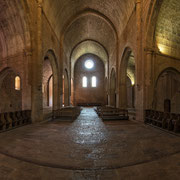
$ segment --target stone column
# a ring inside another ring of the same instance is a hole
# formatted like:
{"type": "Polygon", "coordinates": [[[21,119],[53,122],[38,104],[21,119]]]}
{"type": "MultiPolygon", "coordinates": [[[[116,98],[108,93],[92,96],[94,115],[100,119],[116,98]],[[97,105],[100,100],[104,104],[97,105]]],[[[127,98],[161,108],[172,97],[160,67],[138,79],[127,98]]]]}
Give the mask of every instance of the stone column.
{"type": "Polygon", "coordinates": [[[143,122],[144,120],[144,62],[142,58],[142,26],[141,19],[142,21],[141,15],[142,11],[141,13],[142,5],[141,0],[136,0],[136,26],[137,30],[136,35],[137,36],[136,41],[136,57],[135,55],[136,63],[136,87],[135,85],[136,91],[135,89],[136,95],[135,94],[136,99],[135,105],[136,109],[136,119],[143,122]]]}
{"type": "Polygon", "coordinates": [[[29,65],[32,58],[32,52],[30,51],[26,51],[24,57],[25,55],[24,60],[25,62],[26,60],[25,66],[24,77],[23,77],[24,79],[22,83],[21,82],[22,86],[22,109],[25,110],[30,110],[31,108],[31,87],[29,79],[30,79],[30,71],[32,71],[28,68],[30,67],[29,65]]]}
{"type": "Polygon", "coordinates": [[[145,74],[145,109],[150,109],[154,108],[152,106],[154,85],[153,80],[152,72],[153,66],[152,68],[153,54],[153,50],[151,49],[146,49],[146,56],[145,63],[146,61],[145,74]]]}
{"type": "Polygon", "coordinates": [[[32,87],[31,91],[32,105],[32,121],[34,122],[38,122],[43,120],[43,109],[42,86],[42,72],[43,66],[42,47],[42,0],[38,0],[37,3],[37,5],[36,16],[34,16],[34,20],[33,37],[34,35],[33,42],[33,48],[32,67],[32,87]]]}
{"type": "Polygon", "coordinates": [[[61,38],[60,51],[60,60],[59,58],[60,64],[59,71],[59,75],[60,79],[59,77],[60,83],[59,81],[60,89],[60,93],[59,91],[60,95],[60,109],[62,107],[63,101],[63,82],[64,68],[64,57],[63,52],[64,54],[63,47],[62,39],[61,38]]]}

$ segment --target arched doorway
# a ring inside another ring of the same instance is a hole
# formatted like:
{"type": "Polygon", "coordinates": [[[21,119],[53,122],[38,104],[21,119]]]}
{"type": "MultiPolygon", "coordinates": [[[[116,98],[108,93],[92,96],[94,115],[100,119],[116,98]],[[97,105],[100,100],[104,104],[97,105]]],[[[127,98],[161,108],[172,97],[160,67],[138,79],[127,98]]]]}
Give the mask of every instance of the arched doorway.
{"type": "Polygon", "coordinates": [[[126,83],[127,91],[127,108],[134,108],[135,107],[134,100],[135,100],[134,95],[135,97],[134,90],[134,85],[133,85],[131,80],[127,75],[127,85],[126,83]]]}
{"type": "Polygon", "coordinates": [[[180,111],[180,73],[174,69],[170,68],[164,70],[159,76],[156,83],[154,95],[154,109],[161,111],[171,112],[175,113],[179,113],[180,111]],[[162,91],[162,89],[165,89],[165,91],[162,91]]]}
{"type": "Polygon", "coordinates": [[[54,52],[51,50],[49,50],[46,54],[44,59],[43,66],[43,74],[42,85],[43,103],[43,109],[45,114],[46,112],[46,111],[51,113],[53,112],[60,107],[60,89],[59,84],[60,84],[59,80],[58,75],[59,74],[57,61],[54,52]]]}
{"type": "Polygon", "coordinates": [[[68,72],[69,71],[65,70],[63,83],[64,95],[64,105],[65,107],[70,105],[69,102],[70,104],[69,99],[70,99],[69,94],[69,81],[68,72]]]}
{"type": "Polygon", "coordinates": [[[136,75],[135,60],[134,55],[131,49],[127,47],[124,53],[119,72],[119,94],[120,100],[119,98],[120,108],[125,108],[134,109],[135,107],[135,91],[136,75]]]}
{"type": "Polygon", "coordinates": [[[116,70],[112,69],[110,79],[110,104],[111,106],[116,107],[116,76],[115,71],[116,70]]]}
{"type": "Polygon", "coordinates": [[[47,101],[48,99],[48,104],[46,104],[50,107],[54,106],[53,105],[53,76],[50,76],[49,80],[48,81],[48,93],[47,93],[48,95],[47,99],[48,97],[47,101]]]}
{"type": "Polygon", "coordinates": [[[51,65],[49,60],[47,57],[44,59],[43,70],[43,86],[42,84],[43,92],[43,106],[44,110],[46,108],[51,108],[52,110],[53,104],[53,73],[51,65]]]}

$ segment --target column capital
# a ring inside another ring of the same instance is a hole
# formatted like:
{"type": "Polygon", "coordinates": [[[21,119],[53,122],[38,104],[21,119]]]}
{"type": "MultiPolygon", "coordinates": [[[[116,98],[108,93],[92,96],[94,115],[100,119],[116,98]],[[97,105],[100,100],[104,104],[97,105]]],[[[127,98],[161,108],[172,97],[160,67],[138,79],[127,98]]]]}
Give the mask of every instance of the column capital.
{"type": "Polygon", "coordinates": [[[145,50],[144,51],[148,54],[152,54],[156,52],[154,48],[147,47],[143,49],[145,50]]]}
{"type": "Polygon", "coordinates": [[[135,0],[135,4],[137,5],[137,4],[141,3],[141,0],[135,0]]]}
{"type": "Polygon", "coordinates": [[[37,4],[38,4],[38,8],[42,8],[42,0],[36,0],[37,4]]]}

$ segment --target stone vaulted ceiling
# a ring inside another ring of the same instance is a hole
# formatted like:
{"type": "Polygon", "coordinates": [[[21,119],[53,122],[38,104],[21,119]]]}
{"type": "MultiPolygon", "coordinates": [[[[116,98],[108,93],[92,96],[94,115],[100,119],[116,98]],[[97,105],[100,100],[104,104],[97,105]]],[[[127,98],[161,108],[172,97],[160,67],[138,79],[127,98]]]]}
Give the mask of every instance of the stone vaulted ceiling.
{"type": "Polygon", "coordinates": [[[97,41],[105,47],[109,54],[109,57],[115,51],[117,36],[122,32],[126,25],[130,17],[135,6],[134,0],[45,0],[43,4],[43,9],[57,35],[64,45],[64,50],[69,58],[72,50],[77,44],[83,41],[88,39],[97,41]]]}
{"type": "Polygon", "coordinates": [[[58,34],[66,24],[69,20],[73,19],[74,16],[79,12],[87,8],[92,9],[99,12],[105,16],[110,19],[117,29],[117,31],[122,31],[126,24],[130,16],[135,5],[133,0],[45,0],[43,6],[44,10],[50,19],[51,23],[57,33],[58,34]]]}
{"type": "Polygon", "coordinates": [[[10,0],[0,0],[0,10],[1,8],[0,15],[0,55],[2,58],[8,56],[13,55],[22,51],[25,48],[25,40],[27,44],[26,45],[28,45],[29,36],[27,32],[27,27],[25,21],[23,8],[21,2],[22,1],[10,0]]]}

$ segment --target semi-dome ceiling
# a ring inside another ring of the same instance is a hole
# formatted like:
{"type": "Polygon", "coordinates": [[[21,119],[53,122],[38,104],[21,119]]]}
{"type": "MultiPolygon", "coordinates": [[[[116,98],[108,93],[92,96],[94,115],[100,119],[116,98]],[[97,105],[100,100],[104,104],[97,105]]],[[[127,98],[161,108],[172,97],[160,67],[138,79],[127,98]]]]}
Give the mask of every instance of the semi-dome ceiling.
{"type": "Polygon", "coordinates": [[[180,1],[178,0],[164,0],[161,7],[158,19],[156,31],[156,37],[157,45],[160,51],[165,54],[180,58],[180,1]]]}
{"type": "Polygon", "coordinates": [[[85,41],[77,45],[73,50],[71,57],[71,70],[72,76],[73,78],[74,66],[75,64],[78,59],[82,56],[86,54],[93,54],[97,56],[104,62],[106,75],[107,77],[108,73],[108,55],[106,50],[103,46],[96,42],[94,41],[89,40],[85,41]]]}

